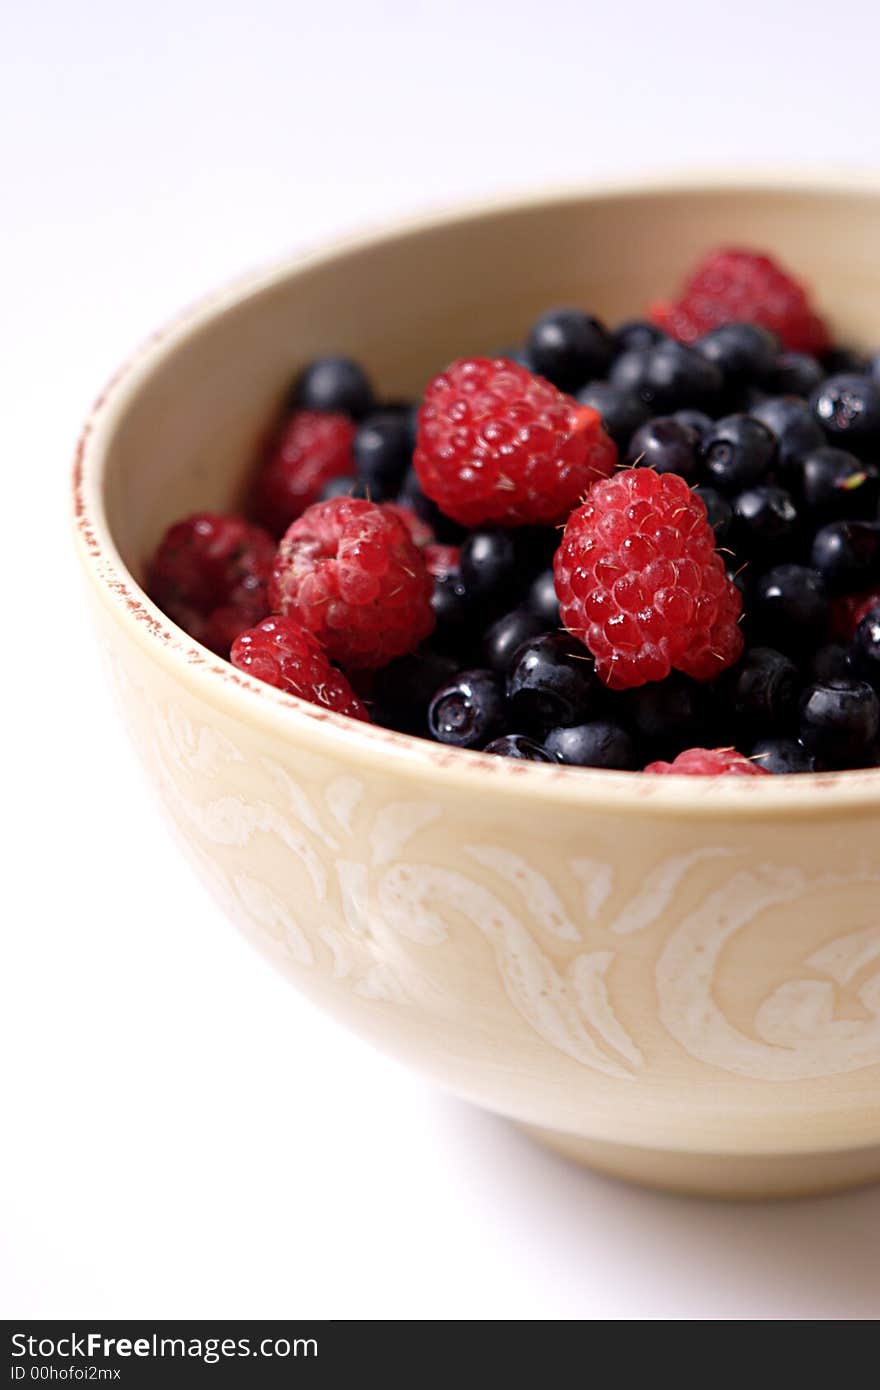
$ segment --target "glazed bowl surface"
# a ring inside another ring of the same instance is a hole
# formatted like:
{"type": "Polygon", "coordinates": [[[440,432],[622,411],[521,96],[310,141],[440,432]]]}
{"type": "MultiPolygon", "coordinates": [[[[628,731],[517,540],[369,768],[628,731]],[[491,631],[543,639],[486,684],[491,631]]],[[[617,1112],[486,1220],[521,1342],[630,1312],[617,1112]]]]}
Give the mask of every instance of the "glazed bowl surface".
{"type": "Polygon", "coordinates": [[[121,713],[182,845],[223,907],[294,984],[357,1032],[460,1095],[521,1122],[570,1154],[624,1176],[690,1191],[756,1194],[808,1192],[880,1175],[880,771],[767,779],[656,778],[524,764],[453,750],[346,720],[251,681],[195,643],[153,606],[140,587],[144,561],[168,523],[191,511],[235,505],[262,433],[298,366],[324,351],[346,351],[366,362],[385,396],[414,395],[446,361],[517,340],[543,307],[574,302],[612,320],[636,315],[710,245],[741,242],[777,252],[812,285],[840,340],[880,341],[880,186],[752,178],[600,189],[549,195],[429,219],[302,257],[212,297],[154,338],[119,374],[98,403],[81,437],[75,468],[75,519],[81,557],[121,713]]]}

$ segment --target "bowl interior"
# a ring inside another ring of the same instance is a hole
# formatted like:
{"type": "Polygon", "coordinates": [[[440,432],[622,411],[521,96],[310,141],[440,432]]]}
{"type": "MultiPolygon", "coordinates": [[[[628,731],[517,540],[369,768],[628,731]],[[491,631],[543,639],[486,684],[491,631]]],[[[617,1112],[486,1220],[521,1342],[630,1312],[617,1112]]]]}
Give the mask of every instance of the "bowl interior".
{"type": "Polygon", "coordinates": [[[138,579],[145,559],[168,523],[193,510],[228,508],[239,499],[265,429],[299,365],[324,351],[345,351],[365,362],[384,396],[417,396],[430,376],[456,356],[497,351],[522,338],[531,320],[547,306],[576,303],[612,321],[640,314],[651,300],[671,292],[694,257],[717,244],[741,244],[769,249],[810,283],[839,340],[866,344],[880,340],[880,274],[875,253],[880,237],[880,197],[876,192],[735,186],[622,192],[550,198],[431,222],[348,245],[264,276],[249,288],[220,297],[212,314],[199,309],[163,353],[152,358],[123,395],[105,459],[103,490],[109,528],[122,558],[138,579]]]}

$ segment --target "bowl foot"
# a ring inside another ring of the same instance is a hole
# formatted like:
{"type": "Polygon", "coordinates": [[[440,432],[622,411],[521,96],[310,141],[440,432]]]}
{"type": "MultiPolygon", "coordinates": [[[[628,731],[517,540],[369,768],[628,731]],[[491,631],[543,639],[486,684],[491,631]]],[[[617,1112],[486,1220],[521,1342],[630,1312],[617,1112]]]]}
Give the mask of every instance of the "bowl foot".
{"type": "Polygon", "coordinates": [[[807,1154],[722,1155],[650,1149],[592,1140],[572,1134],[524,1125],[524,1129],[532,1138],[572,1160],[620,1180],[680,1194],[741,1200],[795,1198],[838,1191],[880,1180],[880,1147],[807,1154]]]}

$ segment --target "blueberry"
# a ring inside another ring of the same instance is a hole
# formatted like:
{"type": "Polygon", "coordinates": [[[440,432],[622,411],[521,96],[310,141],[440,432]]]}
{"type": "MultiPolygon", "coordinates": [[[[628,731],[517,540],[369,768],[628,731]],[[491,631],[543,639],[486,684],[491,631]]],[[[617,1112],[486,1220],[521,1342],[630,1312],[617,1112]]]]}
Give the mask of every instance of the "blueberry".
{"type": "Polygon", "coordinates": [[[488,529],[471,531],[461,546],[460,569],[462,579],[475,600],[495,608],[503,608],[505,601],[515,592],[520,571],[516,542],[510,530],[488,529]]]}
{"type": "Polygon", "coordinates": [[[435,578],[431,601],[436,621],[434,640],[441,648],[461,651],[462,646],[473,640],[473,629],[476,622],[476,605],[457,568],[435,578]]]}
{"type": "Polygon", "coordinates": [[[817,520],[848,519],[866,519],[874,517],[880,493],[880,475],[873,465],[861,462],[851,452],[830,446],[824,446],[804,456],[791,480],[807,507],[817,520]]]}
{"type": "Polygon", "coordinates": [[[564,308],[547,312],[537,320],[528,336],[527,351],[535,372],[543,376],[563,391],[575,391],[591,379],[604,377],[613,355],[613,346],[607,330],[598,320],[577,309],[564,308]]]}
{"type": "Polygon", "coordinates": [[[809,679],[809,683],[823,683],[830,680],[849,679],[853,676],[852,654],[849,648],[839,643],[829,643],[819,647],[807,657],[805,671],[809,679]]]}
{"type": "Polygon", "coordinates": [[[731,675],[730,700],[739,726],[749,731],[752,735],[775,732],[783,728],[793,713],[801,683],[797,667],[786,655],[772,648],[755,647],[748,650],[731,675]]]}
{"type": "Polygon", "coordinates": [[[327,356],[315,360],[304,368],[295,381],[291,391],[290,403],[295,408],[325,412],[340,412],[357,419],[366,415],[373,407],[374,398],[371,383],[360,365],[345,356],[327,356]]]}
{"type": "Polygon", "coordinates": [[[587,717],[593,712],[600,695],[600,687],[587,652],[565,633],[547,632],[525,642],[514,655],[507,681],[507,693],[514,721],[533,729],[543,729],[560,725],[571,725],[587,717]]]}
{"type": "Polygon", "coordinates": [[[476,669],[461,672],[437,690],[430,702],[428,710],[428,727],[431,735],[436,741],[464,748],[480,748],[499,734],[504,720],[505,704],[501,682],[493,672],[476,669]]]}
{"type": "Polygon", "coordinates": [[[729,534],[733,518],[733,510],[729,502],[716,490],[710,487],[701,485],[693,488],[693,493],[702,499],[706,507],[708,524],[713,528],[718,545],[722,545],[729,534]]]}
{"type": "Polygon", "coordinates": [[[676,673],[660,682],[650,683],[626,693],[620,698],[620,706],[646,755],[646,759],[673,757],[685,748],[695,746],[715,746],[713,695],[709,688],[676,673]]]}
{"type": "Polygon", "coordinates": [[[655,346],[666,339],[668,335],[655,324],[641,320],[629,320],[618,326],[612,333],[612,341],[616,354],[655,346]]]}
{"type": "Polygon", "coordinates": [[[408,418],[402,413],[382,411],[368,416],[360,425],[355,436],[353,450],[356,467],[371,499],[378,502],[393,499],[399,491],[411,459],[412,452],[408,418]]]}
{"type": "Polygon", "coordinates": [[[788,738],[765,738],[757,742],[752,748],[749,756],[770,773],[778,775],[811,772],[815,770],[815,760],[798,740],[788,738]]]}
{"type": "Polygon", "coordinates": [[[658,415],[668,414],[685,407],[710,408],[718,402],[722,388],[722,377],[719,370],[693,349],[667,338],[654,347],[627,351],[616,360],[609,374],[609,379],[613,385],[635,394],[658,415]]]}
{"type": "Polygon", "coordinates": [[[555,588],[554,576],[552,568],[548,568],[539,574],[530,587],[527,598],[528,607],[546,622],[546,626],[557,628],[560,624],[559,603],[555,588]]]}
{"type": "Polygon", "coordinates": [[[519,734],[507,734],[494,739],[488,743],[483,751],[490,754],[520,760],[549,763],[553,762],[554,758],[549,755],[541,745],[525,735],[519,734]]]}
{"type": "Polygon", "coordinates": [[[816,532],[812,546],[811,563],[822,575],[830,592],[841,594],[869,588],[880,580],[880,522],[850,521],[836,521],[825,525],[816,532]]]}
{"type": "Polygon", "coordinates": [[[341,496],[348,496],[362,499],[367,497],[367,487],[361,479],[353,475],[343,475],[329,480],[320,491],[318,500],[324,501],[341,496]]]}
{"type": "Polygon", "coordinates": [[[821,363],[825,377],[843,373],[862,375],[869,366],[868,358],[861,351],[841,345],[837,345],[827,350],[821,355],[821,363]]]}
{"type": "Polygon", "coordinates": [[[767,398],[751,407],[750,413],[770,430],[776,439],[779,462],[782,467],[786,468],[811,451],[823,445],[825,440],[808,403],[799,397],[792,395],[782,395],[767,398]]]}
{"type": "Polygon", "coordinates": [[[789,493],[776,485],[762,484],[739,493],[733,502],[734,527],[733,532],[733,545],[737,551],[749,556],[764,555],[779,558],[782,551],[789,550],[797,532],[799,520],[797,510],[789,493]]]}
{"type": "Polygon", "coordinates": [[[533,611],[523,606],[504,615],[489,627],[483,638],[483,651],[487,666],[498,672],[506,672],[516,651],[523,643],[548,629],[548,623],[533,611]]]}
{"type": "Polygon", "coordinates": [[[860,454],[880,447],[880,382],[866,375],[843,373],[829,377],[811,393],[810,401],[816,420],[832,441],[848,447],[860,454]]]}
{"type": "Polygon", "coordinates": [[[601,718],[577,725],[552,729],[545,738],[544,747],[556,760],[566,764],[587,767],[623,770],[636,770],[637,762],[632,740],[627,731],[616,723],[601,718]]]}
{"type": "Polygon", "coordinates": [[[876,688],[880,688],[880,605],[867,614],[859,623],[852,639],[851,656],[852,666],[858,675],[868,681],[876,688]]]}
{"type": "Polygon", "coordinates": [[[803,694],[800,710],[800,738],[808,752],[812,753],[820,766],[831,769],[863,766],[872,760],[873,746],[880,728],[880,699],[867,681],[836,680],[811,686],[803,694]]]}
{"type": "Polygon", "coordinates": [[[703,442],[704,465],[709,482],[724,494],[736,493],[762,480],[772,468],[776,457],[776,442],[770,430],[758,420],[749,415],[735,414],[718,420],[711,433],[703,442]]]}
{"type": "Polygon", "coordinates": [[[696,431],[701,442],[709,435],[714,427],[714,420],[702,411],[687,409],[675,411],[672,418],[696,431]]]}
{"type": "Polygon", "coordinates": [[[373,713],[375,719],[384,726],[423,737],[428,737],[427,712],[429,703],[436,690],[451,680],[458,669],[458,663],[452,658],[442,654],[429,647],[422,647],[415,652],[398,659],[376,672],[372,691],[373,713]]]}
{"type": "Polygon", "coordinates": [[[768,374],[780,350],[779,341],[772,332],[754,323],[735,322],[722,325],[710,331],[697,340],[693,347],[722,372],[726,388],[737,387],[751,381],[757,381],[768,374]]]}
{"type": "Polygon", "coordinates": [[[432,500],[425,495],[420,486],[414,468],[410,467],[405,474],[401,488],[396,500],[409,508],[430,525],[435,533],[438,541],[457,545],[465,534],[464,528],[444,515],[432,500]]]}
{"type": "Polygon", "coordinates": [[[880,381],[880,352],[878,352],[871,357],[868,366],[869,373],[875,380],[880,381]]]}
{"type": "Polygon", "coordinates": [[[823,576],[815,569],[797,564],[784,564],[772,568],[759,579],[756,586],[753,618],[764,643],[785,652],[797,654],[822,643],[827,631],[830,607],[823,576]]]}
{"type": "Polygon", "coordinates": [[[651,468],[660,473],[674,472],[691,482],[697,475],[700,438],[696,431],[672,417],[659,416],[647,421],[631,437],[627,453],[628,460],[641,466],[651,468]]]}
{"type": "Polygon", "coordinates": [[[778,355],[761,383],[774,394],[789,394],[800,397],[807,398],[825,377],[826,372],[816,358],[808,354],[799,352],[785,352],[778,355]]]}
{"type": "Polygon", "coordinates": [[[577,393],[577,402],[597,410],[601,416],[606,430],[622,451],[630,438],[647,419],[649,414],[648,408],[636,395],[604,381],[593,381],[577,393]]]}

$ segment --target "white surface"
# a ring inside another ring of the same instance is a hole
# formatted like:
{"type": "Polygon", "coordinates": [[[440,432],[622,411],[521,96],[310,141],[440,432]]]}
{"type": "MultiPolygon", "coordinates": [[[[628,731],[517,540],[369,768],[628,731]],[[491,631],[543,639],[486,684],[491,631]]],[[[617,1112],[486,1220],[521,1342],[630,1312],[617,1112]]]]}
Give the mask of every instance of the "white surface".
{"type": "Polygon", "coordinates": [[[625,7],[499,1],[289,3],[50,3],[7,7],[0,36],[3,221],[2,351],[6,733],[2,784],[9,813],[1,1024],[5,1070],[0,1316],[287,1316],[677,1319],[861,1319],[880,1310],[880,1190],[788,1206],[736,1209],[633,1192],[565,1166],[495,1120],[439,1095],[316,1015],[259,961],[215,912],[163,829],[112,714],[84,616],[66,532],[66,472],[80,418],[120,358],[155,325],[215,283],[290,249],[389,214],[484,192],[661,165],[877,159],[876,72],[880,11],[867,0],[836,19],[825,0],[747,0],[727,22],[716,7],[640,0],[625,7]]]}

